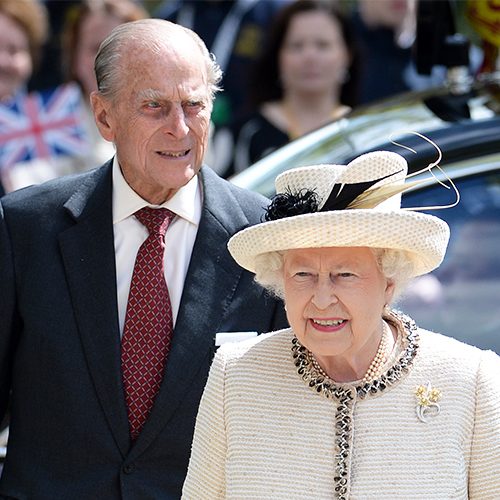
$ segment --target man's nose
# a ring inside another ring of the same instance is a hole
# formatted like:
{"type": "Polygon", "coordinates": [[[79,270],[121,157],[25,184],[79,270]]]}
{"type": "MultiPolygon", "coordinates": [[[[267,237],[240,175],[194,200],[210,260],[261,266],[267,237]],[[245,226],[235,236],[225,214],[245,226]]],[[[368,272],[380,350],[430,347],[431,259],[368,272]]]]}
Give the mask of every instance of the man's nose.
{"type": "Polygon", "coordinates": [[[178,104],[174,104],[170,109],[166,119],[165,125],[167,132],[173,135],[177,138],[182,138],[186,136],[189,132],[189,128],[186,122],[186,118],[184,110],[182,105],[178,104]]]}

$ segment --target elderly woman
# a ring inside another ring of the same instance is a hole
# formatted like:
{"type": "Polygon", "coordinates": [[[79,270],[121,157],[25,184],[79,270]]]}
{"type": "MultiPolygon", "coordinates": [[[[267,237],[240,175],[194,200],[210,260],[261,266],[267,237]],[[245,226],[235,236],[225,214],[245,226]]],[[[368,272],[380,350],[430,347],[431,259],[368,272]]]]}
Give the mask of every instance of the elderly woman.
{"type": "Polygon", "coordinates": [[[345,166],[323,165],[293,169],[280,175],[276,181],[278,194],[268,210],[266,222],[246,229],[234,236],[228,246],[238,264],[256,273],[256,280],[285,299],[290,328],[219,348],[216,355],[199,411],[188,475],[183,490],[183,499],[281,500],[308,499],[431,500],[500,499],[500,392],[497,385],[500,375],[500,357],[441,335],[419,329],[410,318],[389,308],[408,280],[435,269],[443,260],[449,236],[448,226],[441,219],[399,207],[407,168],[405,160],[395,153],[379,152],[364,155],[345,166]]]}

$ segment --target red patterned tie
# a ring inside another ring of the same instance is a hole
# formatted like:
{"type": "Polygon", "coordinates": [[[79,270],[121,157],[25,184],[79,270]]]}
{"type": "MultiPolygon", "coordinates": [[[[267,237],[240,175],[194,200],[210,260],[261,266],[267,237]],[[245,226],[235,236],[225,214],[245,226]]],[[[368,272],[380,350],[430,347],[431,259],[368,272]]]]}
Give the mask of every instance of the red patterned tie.
{"type": "Polygon", "coordinates": [[[130,288],[121,348],[123,379],[128,410],[132,443],[136,440],[152,407],[162,381],[166,359],[168,354],[173,329],[171,307],[168,290],[164,275],[163,259],[165,246],[164,236],[168,226],[175,214],[166,209],[154,209],[146,207],[134,213],[136,217],[151,233],[138,250],[130,288]]]}

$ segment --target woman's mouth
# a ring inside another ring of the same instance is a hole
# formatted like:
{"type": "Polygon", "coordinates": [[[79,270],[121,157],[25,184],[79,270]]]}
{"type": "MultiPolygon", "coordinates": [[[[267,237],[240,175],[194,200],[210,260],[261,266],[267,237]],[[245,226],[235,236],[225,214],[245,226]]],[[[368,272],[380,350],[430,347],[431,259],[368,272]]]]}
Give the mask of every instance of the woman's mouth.
{"type": "Polygon", "coordinates": [[[311,318],[310,321],[313,327],[318,330],[323,331],[336,331],[341,329],[347,321],[343,319],[327,319],[311,318]]]}

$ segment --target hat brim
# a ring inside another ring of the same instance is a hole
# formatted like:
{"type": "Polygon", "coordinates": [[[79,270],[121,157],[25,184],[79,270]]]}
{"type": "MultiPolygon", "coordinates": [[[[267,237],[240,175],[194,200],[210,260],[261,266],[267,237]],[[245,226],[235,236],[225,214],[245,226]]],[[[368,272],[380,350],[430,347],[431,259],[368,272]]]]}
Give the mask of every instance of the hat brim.
{"type": "Polygon", "coordinates": [[[303,248],[352,247],[387,248],[403,250],[412,254],[416,266],[414,276],[425,274],[438,267],[441,263],[445,254],[450,232],[446,222],[434,216],[417,212],[401,210],[384,212],[364,209],[311,213],[263,223],[247,228],[234,235],[228,243],[228,249],[238,264],[251,272],[255,272],[255,256],[269,252],[303,248]]]}

